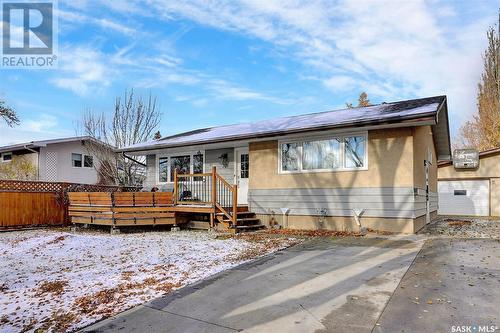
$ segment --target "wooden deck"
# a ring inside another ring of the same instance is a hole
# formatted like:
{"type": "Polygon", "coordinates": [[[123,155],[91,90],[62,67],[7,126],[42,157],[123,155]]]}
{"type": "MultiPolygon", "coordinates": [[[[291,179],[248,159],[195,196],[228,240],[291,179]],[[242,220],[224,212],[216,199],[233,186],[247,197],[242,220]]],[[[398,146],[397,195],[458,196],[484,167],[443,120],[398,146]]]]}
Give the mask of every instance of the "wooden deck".
{"type": "Polygon", "coordinates": [[[237,205],[237,186],[230,184],[216,173],[216,169],[214,167],[211,173],[201,174],[174,175],[174,193],[168,192],[69,192],[69,215],[73,224],[100,225],[110,226],[114,228],[124,226],[165,225],[177,226],[193,220],[196,215],[205,214],[210,228],[216,228],[236,232],[240,230],[251,230],[263,227],[253,213],[237,205]],[[242,211],[247,213],[242,215],[242,211]]]}

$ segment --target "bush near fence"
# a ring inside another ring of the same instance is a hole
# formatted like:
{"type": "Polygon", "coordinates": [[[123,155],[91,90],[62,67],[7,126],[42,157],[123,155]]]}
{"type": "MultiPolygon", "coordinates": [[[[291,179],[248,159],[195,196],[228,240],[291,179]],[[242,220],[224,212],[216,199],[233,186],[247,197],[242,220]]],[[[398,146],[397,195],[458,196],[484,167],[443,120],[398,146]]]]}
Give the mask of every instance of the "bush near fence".
{"type": "Polygon", "coordinates": [[[0,229],[5,229],[46,226],[65,225],[69,222],[67,211],[69,202],[67,192],[109,192],[124,191],[128,192],[141,190],[137,187],[125,187],[105,185],[98,185],[58,182],[30,181],[4,180],[0,180],[0,229]]]}

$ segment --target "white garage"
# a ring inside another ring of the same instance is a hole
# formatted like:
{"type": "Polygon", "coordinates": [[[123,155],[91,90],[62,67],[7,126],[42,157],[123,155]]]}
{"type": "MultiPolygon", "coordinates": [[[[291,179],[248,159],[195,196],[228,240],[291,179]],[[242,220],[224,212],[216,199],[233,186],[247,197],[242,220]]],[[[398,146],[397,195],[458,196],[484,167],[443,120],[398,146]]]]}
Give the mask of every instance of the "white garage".
{"type": "Polygon", "coordinates": [[[439,204],[438,215],[459,215],[482,216],[488,216],[490,211],[489,203],[490,187],[490,180],[454,180],[452,181],[439,181],[438,185],[439,204]]]}
{"type": "Polygon", "coordinates": [[[496,148],[479,153],[478,163],[472,169],[466,168],[456,168],[452,161],[438,163],[438,215],[458,215],[481,216],[500,217],[500,148],[496,148]]]}

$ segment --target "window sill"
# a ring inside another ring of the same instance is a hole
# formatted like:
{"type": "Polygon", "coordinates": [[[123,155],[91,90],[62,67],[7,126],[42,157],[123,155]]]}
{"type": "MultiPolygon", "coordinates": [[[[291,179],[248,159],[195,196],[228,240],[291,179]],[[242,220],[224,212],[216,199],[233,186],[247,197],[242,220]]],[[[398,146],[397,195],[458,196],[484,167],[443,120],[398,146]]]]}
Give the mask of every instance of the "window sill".
{"type": "Polygon", "coordinates": [[[328,173],[347,172],[368,171],[368,167],[365,167],[361,168],[351,168],[347,169],[347,168],[342,169],[328,170],[321,170],[323,169],[317,170],[312,170],[292,171],[279,171],[278,174],[284,174],[282,175],[291,174],[300,174],[321,173],[328,173]]]}

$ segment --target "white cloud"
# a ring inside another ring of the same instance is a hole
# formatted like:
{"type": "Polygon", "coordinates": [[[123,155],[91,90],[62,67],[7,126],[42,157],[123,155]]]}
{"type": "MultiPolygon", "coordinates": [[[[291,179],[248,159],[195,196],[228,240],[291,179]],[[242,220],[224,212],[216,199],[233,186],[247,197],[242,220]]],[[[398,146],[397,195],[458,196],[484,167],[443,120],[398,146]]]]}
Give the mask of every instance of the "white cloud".
{"type": "Polygon", "coordinates": [[[23,122],[22,125],[21,130],[25,130],[31,132],[35,132],[39,133],[44,132],[48,132],[52,130],[57,126],[58,122],[56,117],[48,114],[42,114],[39,118],[35,119],[29,119],[23,122]]]}
{"type": "Polygon", "coordinates": [[[79,12],[70,11],[64,10],[59,9],[56,14],[59,18],[70,23],[91,24],[98,26],[105,30],[109,30],[110,29],[122,34],[131,36],[137,33],[137,30],[132,28],[129,26],[119,23],[107,18],[100,18],[92,17],[84,15],[79,12]]]}
{"type": "Polygon", "coordinates": [[[83,96],[100,91],[104,88],[110,85],[114,72],[113,68],[109,66],[107,56],[89,47],[70,47],[68,46],[63,49],[59,58],[60,63],[58,73],[55,77],[50,80],[56,86],[63,89],[69,89],[78,95],[83,96]]]}
{"type": "MultiPolygon", "coordinates": [[[[319,80],[334,92],[348,88],[357,92],[363,89],[373,96],[390,100],[444,94],[448,95],[452,123],[457,124],[470,116],[475,109],[475,91],[481,68],[481,52],[485,44],[485,31],[488,25],[495,23],[497,11],[493,4],[490,14],[466,22],[456,19],[453,24],[445,20],[454,18],[459,10],[455,6],[467,6],[467,3],[451,3],[415,1],[326,1],[299,2],[267,1],[255,1],[249,0],[238,2],[149,0],[148,4],[168,20],[183,18],[219,29],[240,32],[272,43],[284,49],[309,66],[319,80]]],[[[233,91],[235,97],[259,97],[250,93],[233,91]]]]}
{"type": "Polygon", "coordinates": [[[37,118],[22,118],[20,126],[9,127],[4,123],[0,121],[0,130],[2,134],[0,137],[0,145],[6,145],[33,141],[74,135],[73,132],[63,129],[59,125],[58,118],[49,114],[42,113],[37,118]]]}

